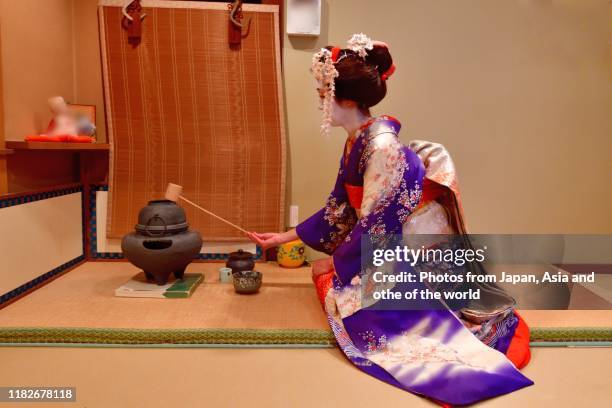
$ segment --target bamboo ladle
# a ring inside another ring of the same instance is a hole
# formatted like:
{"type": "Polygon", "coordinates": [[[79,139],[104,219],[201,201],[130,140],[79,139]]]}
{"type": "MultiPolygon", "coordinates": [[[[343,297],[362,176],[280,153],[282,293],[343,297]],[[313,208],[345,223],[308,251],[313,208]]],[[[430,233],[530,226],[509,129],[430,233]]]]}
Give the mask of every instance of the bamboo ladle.
{"type": "Polygon", "coordinates": [[[219,216],[208,210],[203,208],[200,206],[182,196],[183,187],[177,184],[169,183],[165,195],[165,199],[176,202],[180,199],[189,204],[213,217],[223,222],[244,233],[248,235],[248,231],[219,216]]]}

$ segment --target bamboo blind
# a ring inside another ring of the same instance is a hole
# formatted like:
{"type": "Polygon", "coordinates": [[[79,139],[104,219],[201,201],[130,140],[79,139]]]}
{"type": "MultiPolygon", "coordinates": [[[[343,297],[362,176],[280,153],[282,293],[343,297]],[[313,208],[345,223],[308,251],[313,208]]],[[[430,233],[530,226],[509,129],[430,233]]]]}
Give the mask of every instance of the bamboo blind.
{"type": "MultiPolygon", "coordinates": [[[[285,150],[278,17],[278,6],[243,5],[244,15],[252,18],[251,27],[239,50],[231,50],[228,43],[228,12],[226,3],[159,1],[141,1],[147,16],[143,23],[142,42],[134,49],[128,44],[126,31],[121,27],[121,1],[103,0],[99,9],[108,124],[111,149],[110,191],[107,228],[109,237],[119,237],[134,229],[139,209],[149,200],[162,198],[169,182],[182,185],[184,196],[217,214],[249,230],[264,231],[280,231],[284,223],[285,150]]],[[[235,240],[244,238],[240,232],[189,206],[184,206],[190,225],[201,233],[205,240],[235,240]]]]}

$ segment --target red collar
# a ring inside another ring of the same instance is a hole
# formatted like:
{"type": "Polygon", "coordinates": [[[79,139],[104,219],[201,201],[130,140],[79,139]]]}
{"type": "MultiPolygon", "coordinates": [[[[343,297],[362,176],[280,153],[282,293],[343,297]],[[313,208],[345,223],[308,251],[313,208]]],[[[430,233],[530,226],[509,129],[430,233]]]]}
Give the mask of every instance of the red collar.
{"type": "Polygon", "coordinates": [[[395,122],[400,125],[402,125],[401,124],[398,119],[392,116],[388,115],[379,115],[381,116],[371,118],[364,124],[359,128],[359,131],[362,131],[366,129],[370,126],[375,122],[379,120],[389,120],[395,122]]]}
{"type": "Polygon", "coordinates": [[[358,131],[363,131],[366,129],[375,122],[378,118],[370,118],[366,123],[359,127],[358,131]]]}

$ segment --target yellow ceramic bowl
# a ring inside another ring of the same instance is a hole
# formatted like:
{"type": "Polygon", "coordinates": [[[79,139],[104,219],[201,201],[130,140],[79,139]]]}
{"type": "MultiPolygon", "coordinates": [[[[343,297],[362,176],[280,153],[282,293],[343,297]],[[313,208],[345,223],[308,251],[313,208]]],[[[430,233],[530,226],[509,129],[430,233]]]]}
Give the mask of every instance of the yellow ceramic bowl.
{"type": "Polygon", "coordinates": [[[305,255],[305,244],[300,240],[296,240],[283,244],[278,247],[277,257],[277,261],[279,265],[283,267],[294,268],[302,266],[306,260],[305,255]]]}

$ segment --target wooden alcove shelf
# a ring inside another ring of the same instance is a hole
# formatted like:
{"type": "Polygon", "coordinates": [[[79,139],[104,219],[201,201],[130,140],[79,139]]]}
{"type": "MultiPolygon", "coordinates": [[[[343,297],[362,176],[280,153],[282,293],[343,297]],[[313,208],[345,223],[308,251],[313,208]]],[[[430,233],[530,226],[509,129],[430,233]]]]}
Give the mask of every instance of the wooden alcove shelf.
{"type": "Polygon", "coordinates": [[[6,148],[14,150],[58,150],[81,151],[89,151],[93,150],[108,151],[111,145],[104,143],[70,143],[48,142],[37,142],[15,141],[6,141],[6,148]]]}

